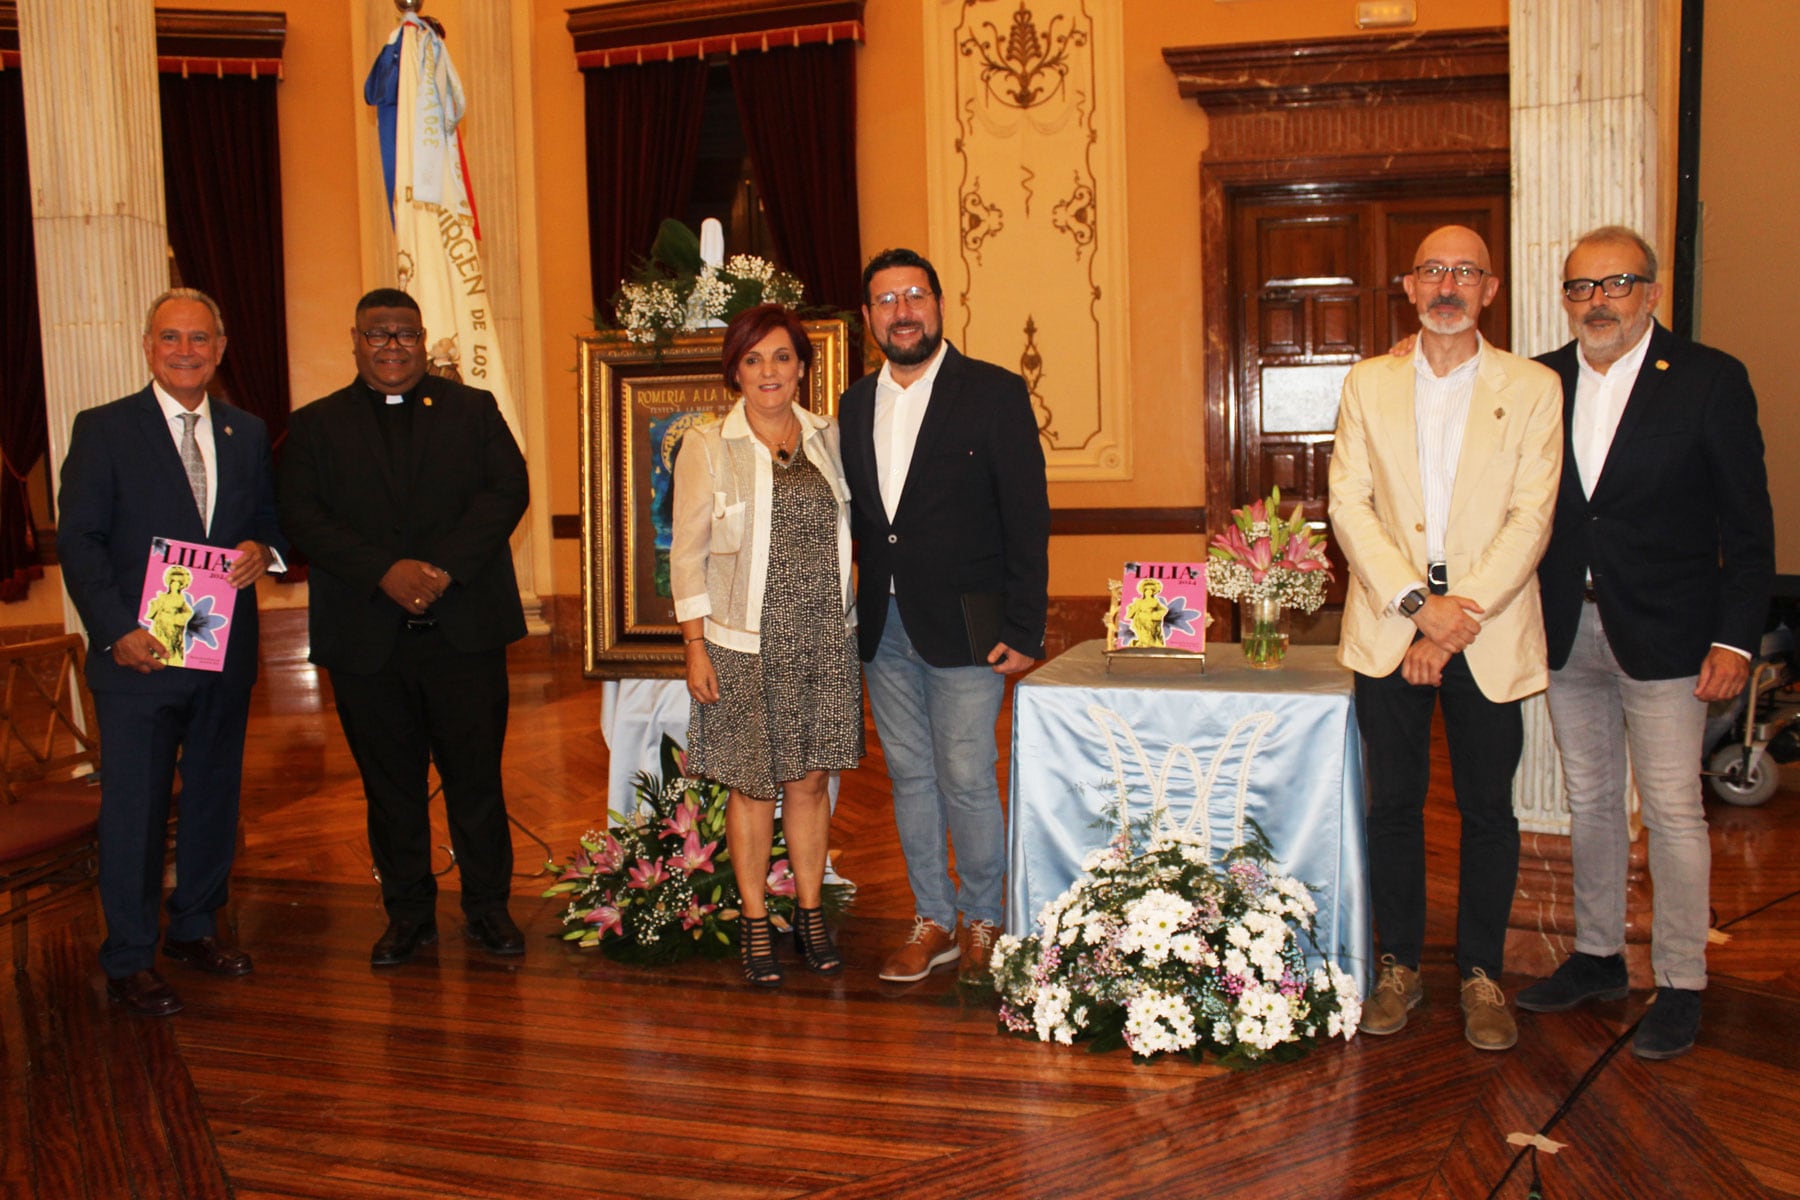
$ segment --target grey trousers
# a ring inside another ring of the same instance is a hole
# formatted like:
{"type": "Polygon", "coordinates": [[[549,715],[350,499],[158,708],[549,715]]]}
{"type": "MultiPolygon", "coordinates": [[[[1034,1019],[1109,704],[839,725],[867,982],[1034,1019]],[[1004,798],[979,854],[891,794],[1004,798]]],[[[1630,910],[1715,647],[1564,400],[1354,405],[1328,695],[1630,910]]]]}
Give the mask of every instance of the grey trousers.
{"type": "Polygon", "coordinates": [[[1594,605],[1584,605],[1573,650],[1563,669],[1550,672],[1547,700],[1569,791],[1578,951],[1603,956],[1621,953],[1625,945],[1626,877],[1629,842],[1626,805],[1627,783],[1634,778],[1641,799],[1654,895],[1651,961],[1657,985],[1696,990],[1706,987],[1705,951],[1709,921],[1710,846],[1699,777],[1706,706],[1692,694],[1698,676],[1641,682],[1626,675],[1613,656],[1594,605]]]}

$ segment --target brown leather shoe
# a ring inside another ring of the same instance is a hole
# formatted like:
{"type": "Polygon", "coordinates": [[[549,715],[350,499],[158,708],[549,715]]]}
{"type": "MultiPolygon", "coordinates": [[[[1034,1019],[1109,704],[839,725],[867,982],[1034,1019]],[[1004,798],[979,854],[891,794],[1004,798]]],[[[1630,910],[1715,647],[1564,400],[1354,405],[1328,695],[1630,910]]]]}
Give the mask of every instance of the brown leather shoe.
{"type": "Polygon", "coordinates": [[[1518,1037],[1516,1021],[1507,1007],[1505,993],[1481,968],[1474,968],[1470,977],[1464,980],[1461,987],[1461,1004],[1465,1017],[1465,1035],[1468,1042],[1479,1050],[1503,1051],[1515,1045],[1518,1037]]]}
{"type": "Polygon", "coordinates": [[[1409,1011],[1421,1003],[1423,996],[1422,982],[1416,969],[1400,965],[1392,955],[1382,955],[1380,962],[1380,970],[1376,987],[1362,1008],[1359,1032],[1384,1037],[1398,1032],[1407,1024],[1409,1011]]]}
{"type": "Polygon", "coordinates": [[[224,947],[211,935],[196,940],[184,941],[165,939],[163,949],[164,955],[174,961],[188,963],[209,974],[231,977],[249,974],[254,968],[250,955],[240,950],[224,947]]]}
{"type": "Polygon", "coordinates": [[[893,982],[912,982],[926,978],[936,967],[957,961],[961,953],[957,937],[937,923],[917,915],[912,932],[907,942],[888,958],[879,975],[881,979],[893,982]]]}
{"type": "Polygon", "coordinates": [[[182,1010],[182,1003],[177,995],[156,970],[148,968],[122,978],[108,978],[107,993],[110,1000],[125,1007],[134,1014],[154,1017],[171,1015],[182,1010]]]}
{"type": "Polygon", "coordinates": [[[960,954],[959,976],[963,980],[971,982],[983,982],[991,979],[990,960],[994,941],[1000,932],[994,922],[974,921],[962,925],[959,931],[958,943],[960,954]]]}

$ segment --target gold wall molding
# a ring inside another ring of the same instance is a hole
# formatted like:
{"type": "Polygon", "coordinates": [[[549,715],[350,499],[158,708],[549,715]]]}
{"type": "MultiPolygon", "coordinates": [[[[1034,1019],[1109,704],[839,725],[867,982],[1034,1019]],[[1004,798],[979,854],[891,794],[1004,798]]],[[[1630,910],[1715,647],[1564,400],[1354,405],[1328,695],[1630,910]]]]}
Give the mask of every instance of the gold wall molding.
{"type": "Polygon", "coordinates": [[[946,335],[964,352],[1015,370],[1027,380],[1052,481],[1131,479],[1123,55],[1120,6],[1103,0],[926,0],[923,66],[930,249],[946,292],[946,335]]]}

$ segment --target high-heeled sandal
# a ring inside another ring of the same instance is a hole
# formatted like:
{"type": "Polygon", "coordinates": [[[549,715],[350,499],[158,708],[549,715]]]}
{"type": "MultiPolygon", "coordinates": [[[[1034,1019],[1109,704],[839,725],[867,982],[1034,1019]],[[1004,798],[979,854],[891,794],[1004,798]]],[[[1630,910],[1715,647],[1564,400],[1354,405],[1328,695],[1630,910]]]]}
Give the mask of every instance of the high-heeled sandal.
{"type": "Polygon", "coordinates": [[[783,971],[776,957],[771,922],[767,916],[753,918],[743,914],[739,919],[739,939],[743,973],[747,981],[756,987],[773,988],[781,986],[783,979],[783,971]]]}
{"type": "Polygon", "coordinates": [[[835,975],[843,969],[843,962],[832,940],[825,921],[822,908],[797,908],[795,912],[794,932],[796,949],[804,958],[807,968],[821,975],[835,975]]]}

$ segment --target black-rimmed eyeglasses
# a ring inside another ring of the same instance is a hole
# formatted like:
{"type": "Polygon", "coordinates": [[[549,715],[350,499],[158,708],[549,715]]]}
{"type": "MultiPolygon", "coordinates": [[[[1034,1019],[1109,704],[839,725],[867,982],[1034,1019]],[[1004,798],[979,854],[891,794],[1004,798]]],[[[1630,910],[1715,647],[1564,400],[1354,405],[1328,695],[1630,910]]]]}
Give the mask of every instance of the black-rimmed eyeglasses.
{"type": "Polygon", "coordinates": [[[370,348],[381,349],[388,345],[390,341],[395,341],[403,348],[412,349],[419,345],[424,334],[423,329],[401,329],[397,330],[365,329],[358,332],[370,348]]]}
{"type": "Polygon", "coordinates": [[[1447,265],[1436,263],[1417,264],[1413,269],[1414,275],[1424,283],[1435,284],[1441,281],[1447,273],[1453,276],[1458,286],[1467,287],[1475,286],[1491,272],[1470,264],[1447,265]]]}
{"type": "Polygon", "coordinates": [[[1620,273],[1600,279],[1579,278],[1566,280],[1562,283],[1562,289],[1566,298],[1574,303],[1590,300],[1596,287],[1600,288],[1606,298],[1623,298],[1629,295],[1636,284],[1654,282],[1648,277],[1631,273],[1620,273]]]}

